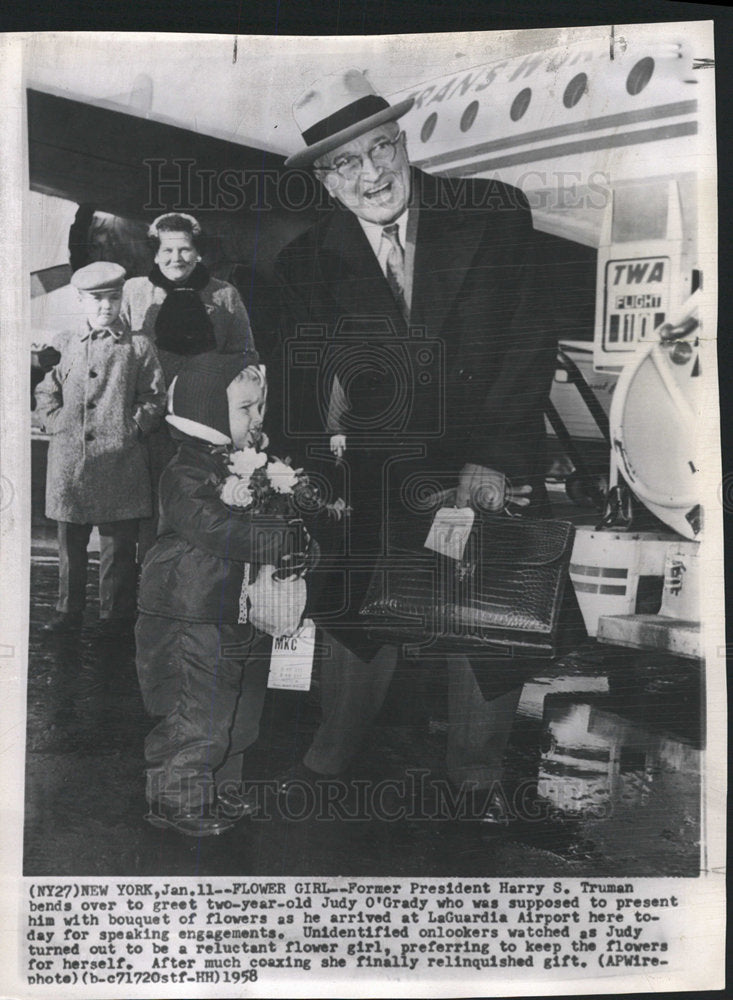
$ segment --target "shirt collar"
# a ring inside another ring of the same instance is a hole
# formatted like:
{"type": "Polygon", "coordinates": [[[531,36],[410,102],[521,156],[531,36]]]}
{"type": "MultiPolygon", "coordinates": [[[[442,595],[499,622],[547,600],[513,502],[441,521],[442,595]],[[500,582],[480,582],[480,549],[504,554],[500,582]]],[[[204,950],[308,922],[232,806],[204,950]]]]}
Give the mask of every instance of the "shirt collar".
{"type": "Polygon", "coordinates": [[[83,331],[80,336],[81,341],[85,341],[94,333],[101,336],[111,335],[115,341],[119,341],[125,334],[125,328],[118,319],[108,327],[102,328],[92,328],[87,320],[83,331]]]}
{"type": "MultiPolygon", "coordinates": [[[[382,244],[384,224],[370,222],[359,217],[357,217],[360,224],[376,256],[379,257],[382,244]]],[[[405,209],[396,221],[401,245],[404,249],[407,244],[408,209],[405,209]]]]}

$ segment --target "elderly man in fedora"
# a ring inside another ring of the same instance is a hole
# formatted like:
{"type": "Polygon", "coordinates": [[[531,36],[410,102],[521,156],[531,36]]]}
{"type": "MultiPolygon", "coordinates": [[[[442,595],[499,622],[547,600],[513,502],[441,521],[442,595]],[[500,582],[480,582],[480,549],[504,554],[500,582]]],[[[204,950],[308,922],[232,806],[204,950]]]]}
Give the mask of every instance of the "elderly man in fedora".
{"type": "MultiPolygon", "coordinates": [[[[373,89],[365,74],[353,69],[315,82],[293,107],[306,146],[286,161],[288,167],[312,168],[332,202],[319,221],[280,252],[277,264],[284,315],[283,336],[290,344],[315,329],[338,343],[318,374],[328,393],[321,428],[337,461],[346,468],[352,512],[345,561],[348,576],[339,602],[328,587],[319,615],[329,653],[321,666],[322,722],[303,761],[280,782],[284,793],[296,779],[312,781],[345,773],[383,702],[397,661],[397,647],[371,640],[358,614],[374,561],[383,543],[383,527],[398,505],[407,506],[431,486],[457,489],[457,506],[482,502],[497,511],[511,504],[536,507],[544,501],[543,413],[555,366],[556,341],[547,300],[548,283],[541,280],[542,236],[533,229],[530,210],[522,192],[496,181],[437,178],[411,166],[399,119],[413,107],[412,98],[392,105],[373,89]],[[404,414],[395,416],[395,398],[402,398],[404,414]],[[417,349],[411,348],[411,331],[418,331],[417,349]]],[[[451,781],[471,791],[486,822],[495,821],[506,747],[523,682],[533,669],[529,662],[447,656],[449,706],[447,768],[451,781]]],[[[284,416],[295,452],[319,403],[290,356],[284,416]]]]}

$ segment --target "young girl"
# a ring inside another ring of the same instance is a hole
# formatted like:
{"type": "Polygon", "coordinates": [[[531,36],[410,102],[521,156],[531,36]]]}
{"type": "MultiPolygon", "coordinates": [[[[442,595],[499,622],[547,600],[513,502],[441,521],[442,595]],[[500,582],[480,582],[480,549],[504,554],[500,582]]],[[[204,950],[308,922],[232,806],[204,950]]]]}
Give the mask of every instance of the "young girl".
{"type": "Polygon", "coordinates": [[[255,806],[241,794],[243,751],[256,740],[266,688],[272,638],[248,622],[240,624],[244,573],[248,565],[290,566],[292,529],[286,515],[265,515],[234,509],[221,498],[222,485],[230,476],[227,466],[231,450],[258,447],[262,440],[266,380],[255,355],[206,353],[192,358],[170,387],[167,420],[180,446],[161,476],[158,539],[143,563],[136,631],[138,675],[146,708],[151,715],[164,716],[146,738],[148,822],[196,837],[221,834],[255,806]]]}

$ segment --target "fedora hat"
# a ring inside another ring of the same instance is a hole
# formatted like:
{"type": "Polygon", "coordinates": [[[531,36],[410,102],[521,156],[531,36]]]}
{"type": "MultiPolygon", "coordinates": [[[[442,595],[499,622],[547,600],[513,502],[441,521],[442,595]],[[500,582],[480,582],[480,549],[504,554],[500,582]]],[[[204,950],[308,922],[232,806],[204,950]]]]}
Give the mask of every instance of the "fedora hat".
{"type": "Polygon", "coordinates": [[[341,73],[328,76],[314,83],[293,105],[293,115],[307,146],[284,161],[286,167],[308,167],[322,155],[386,122],[398,119],[410,110],[415,98],[410,98],[391,105],[375,91],[363,72],[352,69],[341,73]]]}

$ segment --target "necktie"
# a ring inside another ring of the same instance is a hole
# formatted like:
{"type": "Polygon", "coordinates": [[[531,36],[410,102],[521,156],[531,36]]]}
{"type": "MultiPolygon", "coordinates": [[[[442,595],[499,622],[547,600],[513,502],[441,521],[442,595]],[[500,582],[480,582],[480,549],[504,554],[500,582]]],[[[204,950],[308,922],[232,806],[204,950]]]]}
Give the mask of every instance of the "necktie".
{"type": "Polygon", "coordinates": [[[386,276],[391,290],[401,309],[403,316],[407,319],[408,309],[405,297],[405,254],[399,238],[399,228],[397,223],[393,223],[382,228],[383,237],[389,242],[389,249],[386,261],[386,276]]]}

